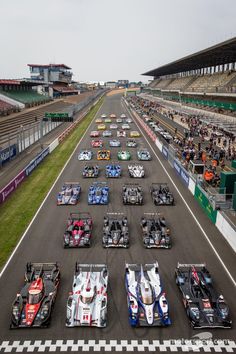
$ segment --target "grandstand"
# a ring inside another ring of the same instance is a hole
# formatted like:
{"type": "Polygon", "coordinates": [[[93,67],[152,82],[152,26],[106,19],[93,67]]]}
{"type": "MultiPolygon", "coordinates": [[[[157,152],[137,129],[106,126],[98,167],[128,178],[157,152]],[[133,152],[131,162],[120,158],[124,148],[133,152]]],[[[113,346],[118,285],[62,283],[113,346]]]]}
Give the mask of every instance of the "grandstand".
{"type": "Polygon", "coordinates": [[[185,104],[212,110],[223,113],[230,113],[236,115],[236,37],[178,60],[147,72],[142,75],[153,76],[154,80],[144,89],[144,91],[168,100],[177,101],[185,104]]]}

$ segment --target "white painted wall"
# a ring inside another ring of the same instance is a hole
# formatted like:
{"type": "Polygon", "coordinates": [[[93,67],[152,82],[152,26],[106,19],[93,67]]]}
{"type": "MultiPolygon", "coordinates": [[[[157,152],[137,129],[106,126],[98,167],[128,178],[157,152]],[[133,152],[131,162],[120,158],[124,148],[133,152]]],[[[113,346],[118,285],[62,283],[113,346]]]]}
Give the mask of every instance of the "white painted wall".
{"type": "Polygon", "coordinates": [[[50,153],[59,145],[59,141],[57,137],[49,146],[49,153],[50,153]]]}
{"type": "Polygon", "coordinates": [[[14,106],[16,106],[22,109],[25,108],[25,104],[24,104],[13,99],[8,97],[9,96],[7,96],[0,94],[0,100],[1,100],[14,106]]]}
{"type": "Polygon", "coordinates": [[[216,224],[215,224],[224,237],[236,253],[236,232],[229,223],[224,217],[220,211],[218,211],[217,215],[216,224]]]}
{"type": "Polygon", "coordinates": [[[162,151],[162,147],[163,145],[157,138],[155,142],[155,143],[159,150],[162,151]]]}
{"type": "Polygon", "coordinates": [[[195,188],[196,184],[192,178],[190,176],[189,179],[189,183],[188,188],[193,195],[195,194],[195,188]]]}

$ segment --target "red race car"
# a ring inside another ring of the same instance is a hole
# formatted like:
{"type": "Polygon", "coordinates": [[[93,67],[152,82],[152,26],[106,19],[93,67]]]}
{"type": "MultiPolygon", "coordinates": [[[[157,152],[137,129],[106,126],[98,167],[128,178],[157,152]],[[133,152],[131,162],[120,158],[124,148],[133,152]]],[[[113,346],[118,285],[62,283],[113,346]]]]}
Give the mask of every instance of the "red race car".
{"type": "Polygon", "coordinates": [[[99,137],[100,135],[101,134],[97,131],[91,131],[90,133],[90,137],[99,137]]]}
{"type": "Polygon", "coordinates": [[[90,214],[88,213],[70,213],[70,217],[68,219],[66,231],[65,230],[63,242],[64,242],[64,248],[85,247],[90,247],[90,243],[92,228],[92,219],[90,214]]]}
{"type": "Polygon", "coordinates": [[[103,141],[100,139],[95,139],[97,140],[92,140],[91,142],[91,146],[96,148],[97,147],[103,147],[103,141]]]}

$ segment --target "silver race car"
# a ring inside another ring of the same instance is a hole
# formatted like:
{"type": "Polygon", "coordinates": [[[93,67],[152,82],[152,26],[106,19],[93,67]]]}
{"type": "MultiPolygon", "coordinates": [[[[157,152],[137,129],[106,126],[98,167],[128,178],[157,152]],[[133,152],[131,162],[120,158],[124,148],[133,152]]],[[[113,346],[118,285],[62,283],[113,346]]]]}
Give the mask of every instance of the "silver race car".
{"type": "Polygon", "coordinates": [[[143,178],[145,176],[144,167],[141,165],[137,165],[138,164],[134,165],[128,165],[128,168],[129,176],[133,178],[143,178]]]}
{"type": "Polygon", "coordinates": [[[106,213],[108,214],[104,217],[103,232],[103,239],[102,243],[104,248],[114,247],[127,248],[129,247],[129,233],[128,222],[127,217],[126,217],[121,213],[122,214],[116,213],[106,213]]]}
{"type": "Polygon", "coordinates": [[[138,160],[147,161],[151,160],[151,156],[150,152],[146,149],[140,149],[142,150],[138,150],[137,153],[138,160]]]}
{"type": "Polygon", "coordinates": [[[137,147],[137,142],[133,139],[128,139],[126,143],[126,146],[129,147],[137,147]]]}
{"type": "Polygon", "coordinates": [[[93,156],[93,155],[92,151],[88,150],[83,150],[79,153],[78,158],[78,160],[91,160],[93,156]]]}
{"type": "Polygon", "coordinates": [[[152,213],[146,213],[144,217],[141,218],[141,224],[140,222],[142,233],[144,246],[147,248],[167,248],[165,249],[171,248],[171,244],[170,229],[166,226],[166,222],[165,218],[162,214],[156,213],[158,214],[152,213]]]}
{"type": "Polygon", "coordinates": [[[82,264],[76,263],[74,276],[72,286],[72,291],[69,296],[67,302],[66,327],[85,326],[106,327],[107,321],[107,296],[108,274],[107,266],[104,264],[82,264]]]}
{"type": "Polygon", "coordinates": [[[109,146],[112,147],[120,147],[121,145],[121,144],[120,140],[116,139],[113,139],[109,141],[109,146]]]}
{"type": "Polygon", "coordinates": [[[126,205],[142,205],[143,203],[143,194],[142,187],[137,184],[125,184],[122,189],[123,193],[122,192],[123,204],[126,205]]]}

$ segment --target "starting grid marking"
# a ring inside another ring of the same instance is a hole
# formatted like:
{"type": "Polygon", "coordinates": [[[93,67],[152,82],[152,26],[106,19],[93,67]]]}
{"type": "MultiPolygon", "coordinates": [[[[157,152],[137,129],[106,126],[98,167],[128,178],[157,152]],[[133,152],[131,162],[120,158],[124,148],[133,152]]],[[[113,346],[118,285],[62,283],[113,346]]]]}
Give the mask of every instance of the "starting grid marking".
{"type": "Polygon", "coordinates": [[[33,341],[6,341],[0,342],[0,352],[6,353],[17,352],[17,353],[24,352],[28,353],[37,352],[114,352],[187,352],[211,352],[215,353],[224,352],[232,353],[235,352],[236,346],[236,342],[232,340],[201,340],[184,340],[186,339],[176,340],[165,340],[161,341],[157,340],[109,340],[111,341],[103,340],[47,340],[43,341],[39,340],[33,341]]]}

